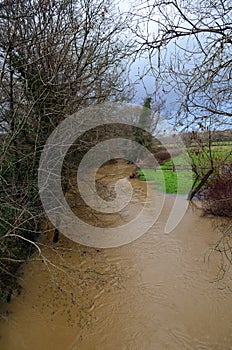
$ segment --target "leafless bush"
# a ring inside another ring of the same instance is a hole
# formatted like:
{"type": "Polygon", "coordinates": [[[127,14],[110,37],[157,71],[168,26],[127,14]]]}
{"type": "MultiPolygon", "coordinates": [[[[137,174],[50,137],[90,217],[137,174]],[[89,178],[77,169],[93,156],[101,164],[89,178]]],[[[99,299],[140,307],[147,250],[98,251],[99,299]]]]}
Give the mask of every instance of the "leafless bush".
{"type": "Polygon", "coordinates": [[[170,153],[166,150],[163,150],[156,152],[155,155],[156,158],[159,163],[159,164],[163,164],[164,163],[171,158],[171,157],[170,153]]]}
{"type": "Polygon", "coordinates": [[[115,9],[114,0],[100,1],[93,0],[87,1],[12,1],[3,1],[0,6],[0,128],[1,135],[0,144],[0,212],[0,298],[7,300],[14,285],[14,273],[18,264],[26,259],[33,243],[40,231],[39,224],[43,217],[43,211],[40,204],[37,185],[37,170],[42,149],[49,135],[60,122],[68,115],[76,112],[81,108],[108,100],[114,101],[128,96],[125,72],[126,68],[125,58],[129,55],[133,43],[123,34],[126,29],[126,18],[115,9]]]}
{"type": "Polygon", "coordinates": [[[224,165],[220,174],[217,174],[209,184],[204,192],[204,209],[206,213],[215,215],[219,216],[223,216],[232,217],[232,165],[224,165]]]}

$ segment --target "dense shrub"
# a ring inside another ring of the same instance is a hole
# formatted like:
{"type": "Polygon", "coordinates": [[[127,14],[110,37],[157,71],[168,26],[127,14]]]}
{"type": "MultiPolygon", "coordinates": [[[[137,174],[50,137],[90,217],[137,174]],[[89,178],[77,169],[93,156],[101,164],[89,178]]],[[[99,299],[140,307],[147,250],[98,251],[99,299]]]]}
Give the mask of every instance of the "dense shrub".
{"type": "Polygon", "coordinates": [[[219,216],[227,216],[232,217],[232,165],[226,164],[222,168],[220,173],[215,176],[211,183],[207,187],[204,191],[204,198],[206,201],[204,207],[205,212],[211,214],[219,216]]]}
{"type": "Polygon", "coordinates": [[[170,152],[165,148],[162,148],[160,146],[156,153],[155,151],[154,154],[155,157],[161,166],[163,164],[167,161],[181,154],[181,150],[177,148],[173,148],[170,152]]]}
{"type": "Polygon", "coordinates": [[[163,150],[156,152],[154,155],[157,160],[160,163],[158,164],[162,164],[171,158],[171,157],[168,151],[166,150],[163,150]]]}

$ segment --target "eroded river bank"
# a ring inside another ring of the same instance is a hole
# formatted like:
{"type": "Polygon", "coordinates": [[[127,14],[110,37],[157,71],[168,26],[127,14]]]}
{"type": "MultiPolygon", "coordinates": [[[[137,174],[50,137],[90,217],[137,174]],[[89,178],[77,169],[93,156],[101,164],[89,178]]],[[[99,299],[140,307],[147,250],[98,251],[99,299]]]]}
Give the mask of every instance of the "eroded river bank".
{"type": "MultiPolygon", "coordinates": [[[[15,296],[10,304],[4,306],[0,323],[0,350],[39,350],[43,349],[50,350],[171,350],[194,349],[227,350],[232,349],[232,291],[229,273],[223,281],[216,281],[221,261],[219,256],[213,254],[208,262],[209,252],[219,237],[215,227],[218,219],[211,217],[202,217],[200,210],[190,205],[179,225],[170,234],[164,234],[164,228],[175,197],[166,195],[163,208],[155,224],[142,236],[134,242],[120,247],[108,249],[98,249],[81,246],[62,236],[57,244],[52,243],[53,230],[47,226],[40,245],[45,261],[37,254],[21,268],[20,282],[23,288],[20,296],[15,296]]],[[[102,214],[97,216],[80,202],[74,186],[67,194],[67,199],[74,212],[79,213],[84,219],[97,225],[101,223],[104,227],[115,227],[131,220],[140,211],[146,196],[146,183],[133,179],[134,194],[131,205],[119,214],[102,214]]],[[[119,178],[129,176],[132,166],[118,163],[100,168],[99,172],[100,188],[108,193],[109,187],[119,178]]],[[[153,189],[157,202],[161,194],[153,189]]]]}

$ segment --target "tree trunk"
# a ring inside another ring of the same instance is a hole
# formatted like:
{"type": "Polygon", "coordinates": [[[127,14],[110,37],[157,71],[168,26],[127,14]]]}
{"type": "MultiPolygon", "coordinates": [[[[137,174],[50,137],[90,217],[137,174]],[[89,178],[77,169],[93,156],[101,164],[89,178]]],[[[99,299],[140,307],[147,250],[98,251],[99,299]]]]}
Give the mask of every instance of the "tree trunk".
{"type": "Polygon", "coordinates": [[[205,175],[200,182],[196,188],[194,190],[194,186],[191,190],[188,196],[188,200],[192,200],[195,196],[201,189],[204,186],[208,179],[211,175],[213,173],[214,169],[210,169],[205,175]]]}

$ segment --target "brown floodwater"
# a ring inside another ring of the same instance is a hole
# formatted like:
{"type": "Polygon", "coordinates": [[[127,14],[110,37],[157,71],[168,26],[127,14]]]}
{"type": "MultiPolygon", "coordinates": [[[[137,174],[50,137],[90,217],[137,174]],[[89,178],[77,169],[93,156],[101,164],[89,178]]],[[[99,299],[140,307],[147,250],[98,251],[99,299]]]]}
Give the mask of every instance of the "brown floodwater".
{"type": "MultiPolygon", "coordinates": [[[[79,245],[62,236],[57,244],[52,243],[53,232],[48,223],[40,246],[44,257],[43,262],[37,253],[21,269],[19,279],[23,289],[19,296],[14,295],[11,303],[2,306],[0,322],[0,350],[54,350],[171,350],[194,349],[227,350],[232,349],[232,294],[230,273],[221,281],[217,280],[221,259],[215,253],[208,259],[211,249],[219,237],[216,227],[218,219],[202,216],[201,211],[193,206],[189,207],[182,220],[171,234],[163,234],[165,224],[174,200],[173,196],[167,194],[163,209],[156,223],[142,236],[134,242],[120,247],[107,249],[96,249],[79,245]]],[[[107,215],[107,220],[101,215],[97,217],[82,204],[77,208],[79,201],[74,187],[67,194],[70,206],[88,220],[95,224],[101,222],[111,227],[130,219],[138,212],[144,201],[147,183],[133,179],[134,193],[131,205],[124,212],[107,215]]],[[[119,162],[113,165],[108,165],[100,169],[99,178],[107,191],[107,184],[111,185],[115,179],[131,174],[131,166],[119,162]]],[[[153,190],[158,199],[161,193],[153,190]]]]}

